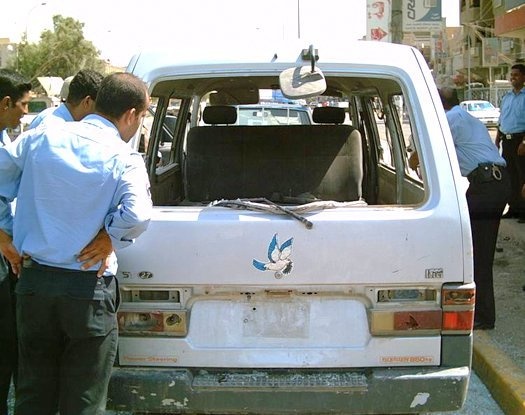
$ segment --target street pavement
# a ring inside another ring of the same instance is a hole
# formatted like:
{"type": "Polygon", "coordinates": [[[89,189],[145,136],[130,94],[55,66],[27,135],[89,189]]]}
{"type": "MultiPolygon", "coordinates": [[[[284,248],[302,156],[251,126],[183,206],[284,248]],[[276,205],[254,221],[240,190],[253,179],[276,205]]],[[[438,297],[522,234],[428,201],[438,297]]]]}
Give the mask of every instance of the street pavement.
{"type": "Polygon", "coordinates": [[[523,288],[525,284],[525,223],[519,223],[514,219],[502,219],[498,239],[494,268],[494,284],[497,315],[496,326],[494,330],[474,331],[473,369],[487,387],[506,415],[525,415],[525,292],[523,288]]]}

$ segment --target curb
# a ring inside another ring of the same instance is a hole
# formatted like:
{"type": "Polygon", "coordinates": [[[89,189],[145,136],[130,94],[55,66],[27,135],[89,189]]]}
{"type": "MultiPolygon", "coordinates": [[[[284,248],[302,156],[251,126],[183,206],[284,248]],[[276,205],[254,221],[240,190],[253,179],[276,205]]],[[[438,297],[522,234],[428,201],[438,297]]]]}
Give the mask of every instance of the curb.
{"type": "Polygon", "coordinates": [[[482,331],[474,331],[473,360],[473,369],[490,391],[493,397],[498,403],[506,415],[525,415],[525,372],[518,368],[506,354],[499,349],[491,340],[489,335],[482,331]]]}

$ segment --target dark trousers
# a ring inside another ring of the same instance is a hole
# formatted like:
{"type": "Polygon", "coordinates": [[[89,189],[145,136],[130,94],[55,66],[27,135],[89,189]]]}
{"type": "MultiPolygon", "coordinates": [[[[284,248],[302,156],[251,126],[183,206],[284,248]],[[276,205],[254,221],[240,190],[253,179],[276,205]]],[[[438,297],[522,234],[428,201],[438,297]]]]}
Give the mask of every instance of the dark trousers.
{"type": "Polygon", "coordinates": [[[511,184],[511,193],[509,201],[509,212],[513,213],[525,218],[525,202],[521,196],[521,191],[522,187],[525,182],[525,157],[521,156],[518,156],[517,151],[519,145],[522,141],[522,138],[507,139],[503,138],[501,142],[502,148],[502,155],[506,162],[511,184]]]}
{"type": "MultiPolygon", "coordinates": [[[[18,356],[17,351],[17,340],[15,310],[15,297],[14,290],[16,283],[16,277],[10,271],[3,261],[1,265],[0,288],[0,415],[8,415],[7,400],[12,378],[16,382],[16,372],[18,356]]],[[[0,262],[4,260],[0,255],[0,262]]]]}
{"type": "Polygon", "coordinates": [[[482,183],[471,182],[466,194],[470,217],[473,243],[474,275],[476,286],[476,294],[475,321],[489,325],[494,325],[496,316],[493,283],[493,264],[499,226],[501,215],[508,201],[510,193],[510,180],[507,172],[504,168],[501,181],[494,180],[482,183]]]}
{"type": "Polygon", "coordinates": [[[95,272],[79,272],[39,267],[23,268],[16,288],[17,298],[17,320],[19,340],[19,380],[16,392],[15,415],[55,415],[58,410],[61,415],[85,415],[104,414],[109,381],[116,354],[118,336],[116,319],[118,286],[114,277],[97,278],[95,272]]]}

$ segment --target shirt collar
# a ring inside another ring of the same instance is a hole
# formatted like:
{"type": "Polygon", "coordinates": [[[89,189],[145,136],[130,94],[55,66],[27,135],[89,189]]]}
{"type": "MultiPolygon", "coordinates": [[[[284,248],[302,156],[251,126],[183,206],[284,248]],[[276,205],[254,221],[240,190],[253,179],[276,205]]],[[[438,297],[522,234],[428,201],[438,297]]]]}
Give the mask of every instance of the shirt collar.
{"type": "Polygon", "coordinates": [[[118,130],[114,124],[109,120],[97,114],[89,114],[80,121],[80,122],[90,124],[97,127],[102,128],[109,128],[113,129],[116,135],[120,138],[120,134],[118,130]]]}

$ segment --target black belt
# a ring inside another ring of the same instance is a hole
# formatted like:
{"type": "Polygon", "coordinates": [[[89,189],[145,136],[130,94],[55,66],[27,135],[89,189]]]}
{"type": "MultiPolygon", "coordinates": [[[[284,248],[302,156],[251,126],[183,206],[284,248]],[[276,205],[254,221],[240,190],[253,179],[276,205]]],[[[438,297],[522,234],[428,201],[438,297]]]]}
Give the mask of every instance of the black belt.
{"type": "Polygon", "coordinates": [[[518,132],[520,133],[516,133],[504,134],[503,132],[503,137],[508,140],[518,139],[522,139],[525,138],[525,132],[518,132]]]}
{"type": "Polygon", "coordinates": [[[468,174],[467,178],[470,183],[483,183],[493,181],[501,181],[505,167],[494,163],[480,163],[477,168],[468,174]]]}
{"type": "Polygon", "coordinates": [[[71,269],[51,266],[41,264],[35,261],[31,258],[23,258],[22,267],[28,269],[35,269],[43,271],[54,272],[69,273],[96,274],[98,271],[87,271],[75,269],[71,269]]]}

